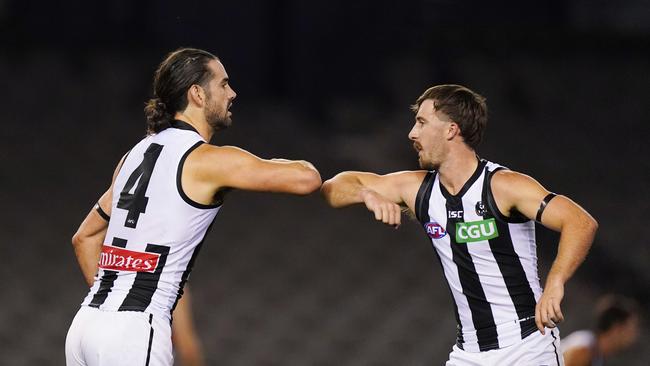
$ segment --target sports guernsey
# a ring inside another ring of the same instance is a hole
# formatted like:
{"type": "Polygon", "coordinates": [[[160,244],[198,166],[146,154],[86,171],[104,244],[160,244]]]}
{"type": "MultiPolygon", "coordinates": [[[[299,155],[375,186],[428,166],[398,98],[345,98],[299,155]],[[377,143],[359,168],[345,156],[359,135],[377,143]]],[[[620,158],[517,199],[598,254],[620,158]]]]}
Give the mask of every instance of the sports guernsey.
{"type": "Polygon", "coordinates": [[[174,121],[172,127],[143,139],[128,153],[114,181],[109,226],[99,260],[99,270],[94,283],[82,305],[109,311],[132,311],[145,312],[171,320],[171,312],[182,295],[184,285],[189,275],[204,238],[221,205],[205,205],[192,201],[184,192],[181,185],[182,169],[187,156],[196,148],[205,142],[192,126],[182,121],[174,121]]]}
{"type": "Polygon", "coordinates": [[[428,172],[417,194],[415,207],[417,216],[431,241],[442,267],[453,299],[457,324],[457,346],[468,352],[479,352],[502,348],[517,343],[537,330],[534,320],[536,302],[542,294],[537,271],[537,261],[534,222],[515,212],[507,218],[498,210],[490,188],[492,174],[505,167],[481,159],[476,170],[457,195],[450,194],[440,182],[439,177],[435,171],[428,172]]]}

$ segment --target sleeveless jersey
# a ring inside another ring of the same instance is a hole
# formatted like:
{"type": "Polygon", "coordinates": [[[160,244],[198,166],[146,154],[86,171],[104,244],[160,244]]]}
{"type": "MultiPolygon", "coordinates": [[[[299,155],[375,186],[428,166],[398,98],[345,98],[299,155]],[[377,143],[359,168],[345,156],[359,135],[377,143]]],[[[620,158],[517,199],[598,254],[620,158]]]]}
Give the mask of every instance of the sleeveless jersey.
{"type": "Polygon", "coordinates": [[[204,238],[221,205],[204,205],[193,201],[186,195],[181,186],[182,169],[187,156],[196,148],[205,142],[193,127],[181,121],[174,121],[172,127],[145,138],[135,145],[127,155],[114,181],[109,225],[99,261],[99,270],[94,283],[82,304],[108,311],[136,311],[147,312],[171,320],[171,313],[182,295],[184,285],[189,275],[204,238]]]}
{"type": "Polygon", "coordinates": [[[450,194],[440,182],[439,177],[435,171],[428,172],[416,196],[416,215],[431,241],[443,270],[453,299],[457,326],[457,346],[467,352],[478,352],[501,348],[514,344],[537,330],[534,320],[536,302],[542,294],[537,271],[537,261],[534,223],[521,215],[513,215],[509,218],[501,214],[496,205],[490,187],[491,174],[505,167],[481,159],[475,172],[456,195],[450,194]]]}

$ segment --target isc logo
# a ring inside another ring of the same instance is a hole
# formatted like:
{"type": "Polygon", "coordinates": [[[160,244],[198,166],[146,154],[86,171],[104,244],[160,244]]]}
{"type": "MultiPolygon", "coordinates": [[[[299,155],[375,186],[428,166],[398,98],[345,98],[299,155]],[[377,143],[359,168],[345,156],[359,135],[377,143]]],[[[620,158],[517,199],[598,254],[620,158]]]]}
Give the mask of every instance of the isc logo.
{"type": "Polygon", "coordinates": [[[448,211],[448,218],[457,218],[462,219],[463,217],[463,210],[458,210],[460,211],[448,211]]]}
{"type": "Polygon", "coordinates": [[[426,224],[425,225],[425,229],[428,236],[433,239],[439,239],[445,236],[446,235],[446,231],[442,226],[435,222],[430,222],[426,224]]]}

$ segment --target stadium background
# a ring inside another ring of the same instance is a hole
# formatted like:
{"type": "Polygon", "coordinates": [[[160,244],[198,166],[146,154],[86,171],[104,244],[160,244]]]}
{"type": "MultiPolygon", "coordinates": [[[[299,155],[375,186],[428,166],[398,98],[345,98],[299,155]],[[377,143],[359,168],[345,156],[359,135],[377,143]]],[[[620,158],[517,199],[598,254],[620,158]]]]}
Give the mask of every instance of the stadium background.
{"type": "MultiPolygon", "coordinates": [[[[0,135],[0,236],[0,365],[61,365],[66,331],[86,291],[68,239],[110,180],[111,172],[122,154],[143,136],[143,103],[150,95],[151,75],[165,53],[183,45],[204,48],[220,56],[239,95],[233,107],[234,126],[216,136],[214,143],[237,145],[262,156],[311,160],[326,179],[343,170],[367,170],[382,173],[418,167],[407,136],[413,119],[408,107],[425,88],[436,83],[462,83],[488,97],[491,121],[479,155],[536,177],[551,190],[572,196],[599,220],[601,227],[591,254],[565,290],[563,334],[589,326],[592,306],[599,294],[614,292],[636,297],[646,310],[641,339],[630,352],[610,360],[612,365],[647,365],[650,358],[648,311],[650,288],[648,225],[650,172],[648,141],[650,113],[650,6],[644,1],[463,2],[444,0],[302,2],[294,0],[173,2],[169,1],[51,2],[0,0],[0,119],[3,125],[0,135]]],[[[209,365],[439,365],[446,359],[456,332],[451,301],[432,249],[416,223],[407,221],[398,231],[376,224],[363,207],[337,211],[328,208],[317,194],[304,198],[236,192],[229,196],[202,250],[190,282],[194,290],[195,316],[209,365]]],[[[538,229],[540,272],[544,277],[556,250],[557,234],[538,229]]]]}

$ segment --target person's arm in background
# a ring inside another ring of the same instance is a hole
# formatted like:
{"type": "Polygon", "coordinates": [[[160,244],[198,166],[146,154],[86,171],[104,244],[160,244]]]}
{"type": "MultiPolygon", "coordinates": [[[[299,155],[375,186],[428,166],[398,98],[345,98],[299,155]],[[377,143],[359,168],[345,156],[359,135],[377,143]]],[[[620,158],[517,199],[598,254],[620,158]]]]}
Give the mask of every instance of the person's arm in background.
{"type": "Polygon", "coordinates": [[[563,353],[565,364],[565,366],[590,366],[592,362],[592,358],[591,351],[588,347],[582,347],[578,348],[574,348],[563,353]]]}
{"type": "Polygon", "coordinates": [[[192,311],[191,298],[189,289],[186,285],[184,293],[177,305],[173,313],[172,332],[172,339],[173,347],[176,353],[177,358],[182,366],[201,366],[205,365],[201,343],[194,326],[192,311]]]}

